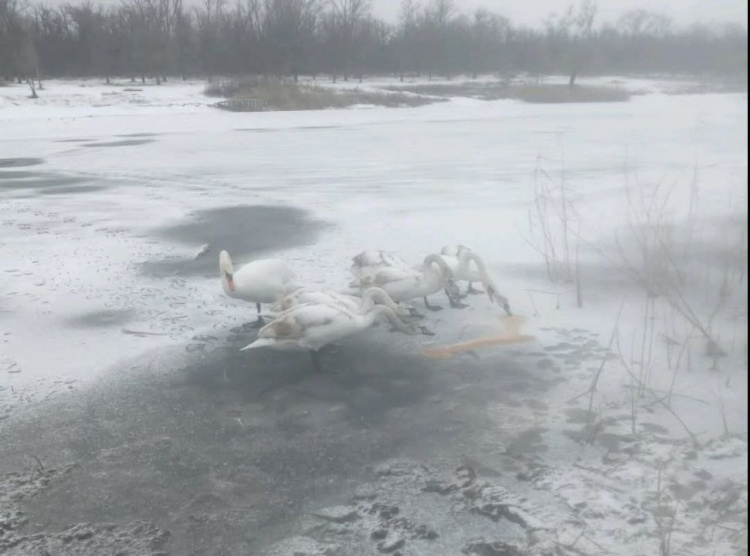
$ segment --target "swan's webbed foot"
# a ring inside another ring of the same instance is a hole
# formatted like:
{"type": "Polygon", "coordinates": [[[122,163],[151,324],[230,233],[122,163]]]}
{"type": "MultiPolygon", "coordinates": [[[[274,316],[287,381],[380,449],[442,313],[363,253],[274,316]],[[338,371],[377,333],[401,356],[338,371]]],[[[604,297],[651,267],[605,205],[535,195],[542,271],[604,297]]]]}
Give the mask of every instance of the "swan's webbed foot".
{"type": "Polygon", "coordinates": [[[449,296],[449,304],[451,308],[454,308],[461,309],[469,307],[470,306],[460,301],[461,298],[457,299],[453,298],[449,296]]]}
{"type": "Polygon", "coordinates": [[[246,327],[249,329],[258,329],[263,327],[266,323],[262,316],[259,315],[256,321],[255,321],[251,323],[247,323],[243,325],[243,328],[246,327]]]}
{"type": "Polygon", "coordinates": [[[404,307],[408,313],[408,315],[403,315],[409,318],[415,318],[420,319],[425,317],[425,315],[417,310],[416,308],[410,305],[405,305],[404,307]]]}
{"type": "Polygon", "coordinates": [[[428,302],[427,297],[423,297],[424,301],[425,307],[427,310],[432,311],[434,312],[443,310],[443,307],[435,305],[432,305],[428,302]]]}

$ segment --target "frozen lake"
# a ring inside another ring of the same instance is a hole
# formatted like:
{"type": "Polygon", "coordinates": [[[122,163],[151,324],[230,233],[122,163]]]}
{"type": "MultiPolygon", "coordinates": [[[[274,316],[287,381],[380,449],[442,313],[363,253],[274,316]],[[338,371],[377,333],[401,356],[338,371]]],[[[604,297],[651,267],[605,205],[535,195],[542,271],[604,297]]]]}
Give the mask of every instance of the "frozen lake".
{"type": "MultiPolygon", "coordinates": [[[[150,521],[171,532],[174,554],[270,553],[270,544],[299,535],[296,546],[334,544],[336,526],[343,546],[367,555],[384,539],[367,539],[371,528],[402,539],[402,554],[500,554],[470,543],[480,538],[522,542],[535,520],[553,521],[565,545],[582,531],[609,550],[635,554],[639,529],[655,529],[640,502],[630,515],[615,492],[641,473],[651,482],[661,454],[669,453],[678,482],[702,468],[740,485],[746,509],[747,483],[735,466],[746,462],[747,360],[746,319],[735,328],[719,323],[733,347],[722,374],[708,374],[702,363],[681,379],[681,418],[707,442],[728,426],[720,447],[731,461],[700,454],[700,467],[686,466],[683,427],[665,410],[639,417],[639,430],[652,441],[605,484],[566,467],[612,454],[630,453],[627,378],[608,378],[595,407],[565,403],[587,389],[602,359],[624,295],[636,296],[629,286],[617,291],[593,249],[628,224],[626,205],[634,190],[649,193],[656,184],[668,184],[675,213],[698,199],[697,221],[716,236],[747,219],[747,94],[639,95],[624,103],[549,105],[463,99],[410,109],[369,108],[295,113],[226,113],[212,109],[197,83],[154,87],[113,99],[103,85],[50,82],[39,106],[30,106],[15,88],[0,91],[0,412],[0,432],[5,438],[0,470],[9,474],[34,464],[28,454],[37,454],[47,467],[80,466],[27,504],[32,530],[57,531],[75,523],[150,521]],[[239,263],[270,255],[288,260],[305,284],[336,289],[347,286],[350,258],[364,249],[392,249],[413,262],[453,242],[467,244],[483,256],[496,281],[537,341],[434,362],[421,351],[496,330],[498,312],[483,295],[469,299],[470,308],[429,314],[435,339],[396,337],[376,328],[326,357],[331,374],[316,377],[304,355],[237,352],[253,333],[240,326],[254,318],[254,308],[223,296],[216,266],[219,251],[226,248],[239,263]],[[530,227],[539,172],[567,181],[575,206],[586,303],[577,310],[568,284],[549,285],[530,227]],[[477,503],[451,519],[451,499],[416,488],[437,481],[458,481],[446,496],[477,488],[477,503]],[[503,487],[528,499],[504,504],[525,518],[488,520],[483,510],[503,487]],[[357,507],[360,526],[308,516],[326,504],[357,507]],[[580,449],[581,416],[593,410],[605,414],[597,440],[580,449]],[[576,510],[565,527],[563,515],[583,499],[603,496],[589,517],[576,510]],[[380,514],[379,503],[396,505],[411,527],[380,514]],[[446,477],[462,466],[489,483],[469,482],[446,477]],[[387,472],[377,467],[390,458],[408,461],[387,472]],[[422,523],[441,538],[421,538],[414,531],[422,523]],[[363,484],[379,492],[373,499],[355,495],[363,484]],[[523,478],[532,469],[544,469],[543,478],[523,478]],[[695,411],[704,402],[713,408],[708,416],[695,411]]],[[[674,536],[695,554],[706,554],[690,535],[705,516],[693,508],[674,536]]],[[[627,304],[622,321],[636,326],[642,315],[635,302],[627,304]]],[[[684,505],[713,490],[694,487],[684,505]]],[[[720,551],[735,545],[724,536],[715,539],[720,551]]]]}

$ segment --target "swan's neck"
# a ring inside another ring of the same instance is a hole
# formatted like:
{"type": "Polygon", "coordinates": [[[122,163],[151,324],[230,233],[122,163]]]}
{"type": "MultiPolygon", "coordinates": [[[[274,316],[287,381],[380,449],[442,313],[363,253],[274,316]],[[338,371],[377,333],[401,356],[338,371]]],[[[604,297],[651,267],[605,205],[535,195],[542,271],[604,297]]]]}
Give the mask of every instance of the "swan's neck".
{"type": "Polygon", "coordinates": [[[402,322],[393,309],[384,305],[375,305],[370,310],[365,317],[363,317],[367,327],[371,326],[375,321],[379,315],[385,315],[394,327],[401,332],[408,334],[412,331],[402,322]]]}
{"type": "Polygon", "coordinates": [[[396,309],[396,305],[387,293],[381,288],[374,287],[369,289],[363,294],[361,306],[363,309],[373,305],[376,301],[392,309],[396,309]]]}
{"type": "Polygon", "coordinates": [[[464,270],[468,270],[469,262],[474,262],[478,271],[482,282],[484,286],[491,283],[491,281],[485,265],[481,258],[476,254],[470,251],[464,251],[459,258],[459,267],[464,270]]]}
{"type": "Polygon", "coordinates": [[[224,257],[220,263],[220,271],[223,285],[226,291],[231,292],[235,291],[235,286],[233,277],[234,275],[233,265],[231,259],[227,253],[224,257]]]}
{"type": "Polygon", "coordinates": [[[441,257],[435,254],[431,254],[426,256],[423,262],[423,273],[427,281],[432,285],[440,283],[447,278],[452,277],[452,271],[441,257]]]}

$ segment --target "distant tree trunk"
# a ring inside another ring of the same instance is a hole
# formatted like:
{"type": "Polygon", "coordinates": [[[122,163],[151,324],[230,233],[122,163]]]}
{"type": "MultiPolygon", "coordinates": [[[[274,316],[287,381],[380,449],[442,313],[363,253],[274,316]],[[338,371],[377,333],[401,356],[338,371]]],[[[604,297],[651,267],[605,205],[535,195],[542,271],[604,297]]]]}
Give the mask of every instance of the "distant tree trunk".
{"type": "Polygon", "coordinates": [[[22,84],[23,80],[22,81],[22,77],[23,76],[19,75],[17,77],[17,82],[18,84],[22,84]]]}
{"type": "Polygon", "coordinates": [[[131,83],[135,83],[136,80],[135,75],[131,75],[131,83]]]}
{"type": "Polygon", "coordinates": [[[577,76],[577,72],[574,69],[571,73],[569,80],[569,89],[573,89],[575,85],[575,81],[577,76]]]}
{"type": "Polygon", "coordinates": [[[105,78],[106,84],[110,85],[110,77],[107,75],[105,78]]]}
{"type": "Polygon", "coordinates": [[[37,93],[36,92],[36,88],[34,84],[34,80],[33,78],[29,78],[28,77],[27,82],[31,90],[31,98],[33,99],[37,99],[38,97],[37,93]]]}
{"type": "Polygon", "coordinates": [[[403,82],[404,80],[404,75],[403,71],[400,71],[399,74],[399,78],[400,82],[403,82]]]}
{"type": "Polygon", "coordinates": [[[141,75],[141,80],[142,84],[146,85],[146,78],[144,74],[141,75]]]}
{"type": "Polygon", "coordinates": [[[156,76],[156,83],[157,85],[161,85],[162,81],[160,76],[156,76]]]}

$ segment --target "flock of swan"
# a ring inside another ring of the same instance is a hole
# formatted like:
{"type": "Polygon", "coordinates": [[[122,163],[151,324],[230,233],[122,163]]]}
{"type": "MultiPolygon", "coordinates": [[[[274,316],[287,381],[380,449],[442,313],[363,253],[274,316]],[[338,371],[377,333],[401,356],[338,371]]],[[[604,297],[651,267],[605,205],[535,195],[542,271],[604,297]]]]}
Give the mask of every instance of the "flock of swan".
{"type": "Polygon", "coordinates": [[[440,253],[427,255],[419,265],[413,266],[397,255],[381,250],[367,250],[354,257],[350,269],[353,279],[347,290],[340,292],[310,289],[299,284],[294,271],[282,259],[263,259],[253,261],[235,270],[228,251],[220,251],[219,262],[222,288],[227,296],[256,303],[257,319],[253,326],[260,328],[256,340],[242,348],[242,351],[264,347],[284,351],[309,351],[314,368],[320,372],[319,350],[349,335],[372,326],[381,316],[387,318],[396,330],[408,335],[435,335],[428,328],[412,321],[425,316],[408,302],[422,297],[426,310],[437,311],[443,309],[428,302],[428,296],[444,291],[452,308],[466,307],[461,300],[468,294],[486,293],[490,301],[499,304],[509,316],[511,312],[507,298],[499,293],[482,260],[474,251],[462,245],[444,246],[440,253]],[[261,312],[261,304],[270,304],[270,322],[266,322],[261,312]],[[468,282],[467,294],[461,294],[457,282],[468,282]],[[481,282],[485,291],[474,289],[473,282],[481,282]]]}

